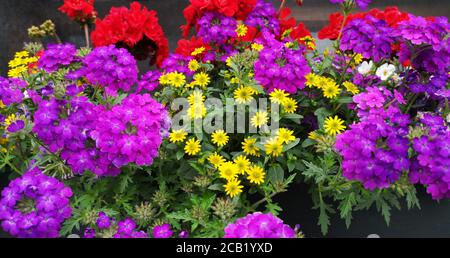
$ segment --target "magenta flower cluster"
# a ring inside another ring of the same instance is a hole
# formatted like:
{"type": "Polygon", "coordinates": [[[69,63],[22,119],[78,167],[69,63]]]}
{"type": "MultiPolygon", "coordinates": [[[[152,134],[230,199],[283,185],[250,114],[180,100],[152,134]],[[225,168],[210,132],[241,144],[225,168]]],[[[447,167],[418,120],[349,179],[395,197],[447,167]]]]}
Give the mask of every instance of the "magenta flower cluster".
{"type": "Polygon", "coordinates": [[[62,67],[67,66],[75,62],[80,58],[76,57],[77,51],[76,46],[72,44],[50,44],[39,59],[38,63],[38,67],[46,71],[47,72],[51,73],[56,71],[62,67]]]}
{"type": "MultiPolygon", "coordinates": [[[[147,238],[149,237],[146,232],[137,230],[137,226],[134,220],[127,218],[121,221],[118,221],[116,225],[115,221],[103,212],[99,212],[97,220],[96,225],[99,231],[105,230],[109,230],[113,226],[117,228],[113,238],[147,238]]],[[[92,228],[86,228],[84,234],[83,238],[94,238],[98,235],[96,229],[92,228]]]]}
{"type": "Polygon", "coordinates": [[[157,71],[149,71],[142,76],[136,88],[136,92],[140,93],[141,92],[145,90],[145,91],[150,92],[154,91],[159,85],[159,79],[161,75],[161,72],[157,71]]]}
{"type": "Polygon", "coordinates": [[[151,165],[153,161],[153,158],[157,156],[159,147],[162,142],[162,134],[166,134],[170,126],[165,119],[168,115],[164,107],[156,101],[148,94],[140,95],[132,94],[123,100],[121,104],[115,106],[110,110],[106,110],[98,118],[95,129],[91,135],[100,151],[106,154],[111,163],[117,167],[121,167],[131,163],[135,163],[140,166],[151,165]]]}
{"type": "Polygon", "coordinates": [[[366,92],[360,94],[354,97],[354,101],[357,105],[360,122],[350,126],[349,130],[337,136],[335,147],[343,158],[342,167],[344,177],[350,180],[356,180],[361,182],[366,189],[387,188],[399,179],[403,172],[409,170],[410,162],[408,158],[409,141],[407,137],[409,131],[408,128],[410,121],[409,116],[401,113],[398,104],[405,103],[400,93],[396,92],[393,94],[385,88],[368,87],[366,92]],[[389,107],[385,109],[384,107],[387,103],[391,103],[389,107]]]}
{"type": "Polygon", "coordinates": [[[438,200],[446,198],[450,198],[450,130],[441,117],[435,115],[425,114],[421,121],[421,125],[426,131],[424,135],[414,139],[413,142],[413,148],[417,155],[413,162],[409,175],[412,183],[421,183],[427,187],[427,191],[432,197],[434,199],[438,200]]]}
{"type": "Polygon", "coordinates": [[[159,225],[154,227],[152,231],[152,234],[154,238],[170,238],[173,234],[173,230],[172,232],[170,224],[164,223],[166,224],[159,225]]]}
{"type": "Polygon", "coordinates": [[[269,33],[263,31],[265,42],[264,49],[259,54],[259,59],[254,63],[255,78],[269,93],[276,89],[284,90],[289,93],[294,94],[299,90],[304,88],[306,80],[305,76],[310,73],[310,68],[303,54],[303,49],[301,48],[297,50],[289,48],[283,43],[278,41],[269,33]]]}
{"type": "Polygon", "coordinates": [[[70,206],[69,199],[72,195],[71,189],[56,179],[43,174],[38,168],[32,168],[20,177],[11,181],[7,188],[3,189],[0,202],[0,219],[3,230],[9,233],[13,236],[29,238],[51,238],[60,237],[59,233],[62,223],[71,216],[72,210],[70,206]]]}
{"type": "Polygon", "coordinates": [[[343,30],[342,35],[340,48],[344,51],[351,50],[362,55],[364,58],[371,59],[377,62],[384,58],[389,58],[392,52],[391,44],[395,42],[392,36],[392,30],[385,21],[377,19],[370,15],[368,15],[363,18],[353,20],[346,25],[343,30]]]}
{"type": "Polygon", "coordinates": [[[228,39],[237,36],[236,30],[237,26],[237,22],[234,18],[226,16],[216,12],[205,12],[201,19],[199,19],[198,24],[198,29],[197,36],[201,37],[204,41],[209,43],[213,42],[220,45],[225,43],[228,39]]]}
{"type": "Polygon", "coordinates": [[[90,84],[97,86],[104,87],[107,94],[111,96],[117,96],[119,89],[125,92],[129,92],[134,84],[137,83],[138,75],[138,70],[136,61],[132,55],[125,49],[121,48],[117,49],[114,45],[95,48],[92,52],[83,59],[83,67],[79,70],[69,75],[69,79],[74,79],[82,77],[85,77],[90,84]]]}
{"type": "Polygon", "coordinates": [[[5,106],[9,106],[13,104],[17,104],[21,103],[24,97],[24,96],[21,90],[25,88],[27,84],[23,81],[19,79],[7,79],[0,76],[0,100],[5,106]]]}
{"type": "Polygon", "coordinates": [[[248,214],[246,217],[240,218],[234,223],[228,225],[225,229],[225,238],[296,238],[296,231],[288,225],[284,224],[282,220],[270,213],[265,214],[258,212],[252,214],[248,214]]]}
{"type": "Polygon", "coordinates": [[[168,73],[173,72],[178,72],[186,74],[187,76],[191,76],[195,73],[193,71],[189,70],[188,66],[189,62],[194,58],[178,54],[170,54],[168,58],[165,59],[161,67],[164,71],[168,73]]]}

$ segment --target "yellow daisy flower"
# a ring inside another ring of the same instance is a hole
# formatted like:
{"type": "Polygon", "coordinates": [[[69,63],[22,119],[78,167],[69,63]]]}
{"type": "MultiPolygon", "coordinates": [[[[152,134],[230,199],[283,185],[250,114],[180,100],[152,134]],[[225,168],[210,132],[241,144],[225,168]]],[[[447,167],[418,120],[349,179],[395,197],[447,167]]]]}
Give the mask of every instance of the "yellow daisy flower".
{"type": "Polygon", "coordinates": [[[208,160],[215,168],[219,168],[225,161],[224,157],[217,153],[212,153],[208,158],[208,160]]]}
{"type": "Polygon", "coordinates": [[[259,152],[260,150],[256,145],[257,138],[248,137],[242,142],[242,146],[243,152],[247,155],[255,156],[259,157],[260,156],[259,152]]]}
{"type": "Polygon", "coordinates": [[[172,130],[172,131],[169,136],[169,141],[173,143],[182,142],[185,140],[188,134],[187,132],[186,132],[182,129],[178,130],[172,130]]]}
{"type": "Polygon", "coordinates": [[[197,71],[200,67],[200,65],[198,61],[194,59],[195,60],[191,60],[188,65],[188,69],[193,72],[197,71]]]}
{"type": "Polygon", "coordinates": [[[336,97],[340,94],[341,90],[336,84],[335,82],[331,83],[328,83],[323,86],[323,89],[322,87],[324,97],[331,99],[335,98],[336,97]]]}
{"type": "Polygon", "coordinates": [[[185,85],[186,83],[186,76],[182,73],[177,72],[173,72],[168,74],[169,78],[169,84],[173,85],[175,87],[181,87],[185,85]]]}
{"type": "Polygon", "coordinates": [[[319,81],[318,82],[319,77],[315,74],[314,73],[310,73],[304,78],[306,78],[306,82],[305,85],[311,88],[317,86],[319,81]]]}
{"type": "Polygon", "coordinates": [[[243,186],[242,186],[240,181],[236,179],[231,179],[233,180],[229,180],[225,186],[224,186],[226,194],[230,196],[232,198],[240,194],[242,191],[243,186]]]}
{"type": "Polygon", "coordinates": [[[228,142],[229,140],[229,136],[223,131],[225,130],[216,130],[212,135],[212,142],[218,146],[221,147],[225,146],[228,142]]]}
{"type": "Polygon", "coordinates": [[[357,86],[351,82],[347,81],[343,83],[343,85],[346,89],[349,92],[355,95],[360,93],[358,92],[360,92],[357,86]]]}
{"type": "Polygon", "coordinates": [[[236,178],[239,173],[238,167],[233,162],[229,161],[225,162],[224,162],[218,167],[219,171],[220,177],[229,181],[236,178]]]}
{"type": "Polygon", "coordinates": [[[198,119],[203,118],[206,116],[207,110],[203,103],[197,103],[195,104],[190,106],[187,112],[188,112],[189,117],[192,119],[198,119]]]}
{"type": "Polygon", "coordinates": [[[283,144],[287,144],[295,140],[297,138],[293,135],[294,133],[294,132],[285,128],[280,128],[277,133],[278,138],[283,144]]]}
{"type": "Polygon", "coordinates": [[[250,102],[253,99],[254,89],[248,86],[240,86],[239,88],[234,91],[234,97],[237,103],[240,104],[246,104],[250,102]]]}
{"type": "Polygon", "coordinates": [[[184,149],[186,154],[193,156],[197,154],[201,151],[201,145],[199,140],[194,138],[190,138],[192,139],[188,140],[184,149]]]}
{"type": "Polygon", "coordinates": [[[356,54],[353,60],[354,60],[354,64],[358,65],[362,63],[363,59],[363,56],[362,55],[358,53],[359,54],[356,54]]]}
{"type": "Polygon", "coordinates": [[[341,133],[342,132],[346,129],[346,126],[344,125],[344,121],[342,120],[337,116],[333,117],[335,118],[329,117],[327,118],[324,123],[324,128],[326,133],[332,136],[334,136],[341,133]]]}
{"type": "Polygon", "coordinates": [[[204,104],[203,103],[206,98],[200,90],[196,90],[188,96],[188,101],[191,106],[196,105],[204,104]]]}
{"type": "Polygon", "coordinates": [[[244,24],[239,24],[236,30],[237,35],[240,37],[242,37],[246,35],[248,31],[248,27],[244,24]]]}
{"type": "Polygon", "coordinates": [[[319,136],[317,133],[318,132],[313,131],[309,133],[308,138],[312,140],[317,140],[319,136]]]}
{"type": "Polygon", "coordinates": [[[265,111],[260,111],[256,112],[255,116],[252,117],[251,122],[252,126],[258,128],[264,126],[262,125],[266,125],[269,119],[268,117],[268,113],[265,111]]]}
{"type": "Polygon", "coordinates": [[[249,168],[251,163],[249,159],[246,157],[241,155],[234,159],[234,163],[235,163],[238,169],[239,174],[245,174],[249,168]]]}
{"type": "Polygon", "coordinates": [[[170,77],[169,74],[162,74],[159,79],[159,83],[162,85],[167,85],[171,83],[170,77]]]}
{"type": "Polygon", "coordinates": [[[251,166],[249,170],[247,172],[247,178],[250,182],[251,183],[258,185],[264,183],[265,179],[265,171],[260,166],[254,165],[255,166],[251,166]]]}
{"type": "Polygon", "coordinates": [[[199,47],[201,48],[197,48],[190,54],[193,56],[195,56],[203,54],[206,50],[206,48],[204,47],[199,47]]]}
{"type": "Polygon", "coordinates": [[[210,81],[211,81],[209,75],[203,72],[197,74],[193,76],[194,80],[194,83],[199,86],[201,87],[205,87],[209,85],[210,81]]]}
{"type": "Polygon", "coordinates": [[[281,103],[283,107],[285,112],[291,114],[297,111],[297,106],[298,108],[297,101],[292,98],[285,98],[282,103],[281,103]]]}
{"type": "Polygon", "coordinates": [[[254,42],[251,46],[252,49],[259,52],[263,50],[264,48],[265,47],[261,44],[255,43],[254,42]]]}
{"type": "Polygon", "coordinates": [[[266,142],[264,146],[266,150],[266,154],[274,157],[278,157],[282,152],[283,150],[283,146],[281,141],[275,137],[271,139],[270,139],[266,142]]]}
{"type": "Polygon", "coordinates": [[[6,107],[2,101],[0,99],[0,109],[5,108],[6,107]]]}
{"type": "Polygon", "coordinates": [[[290,95],[284,91],[286,90],[275,89],[274,91],[270,93],[270,100],[275,103],[280,104],[290,95]]]}

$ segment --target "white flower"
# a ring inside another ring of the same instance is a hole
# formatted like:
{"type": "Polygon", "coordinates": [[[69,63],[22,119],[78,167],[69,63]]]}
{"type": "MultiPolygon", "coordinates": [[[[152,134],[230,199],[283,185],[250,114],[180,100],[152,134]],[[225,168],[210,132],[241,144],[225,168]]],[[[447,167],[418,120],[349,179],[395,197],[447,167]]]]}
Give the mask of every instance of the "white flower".
{"type": "Polygon", "coordinates": [[[368,61],[364,61],[357,69],[359,73],[363,75],[367,75],[372,69],[374,65],[373,61],[367,62],[368,61]]]}
{"type": "Polygon", "coordinates": [[[384,81],[388,79],[392,76],[393,76],[396,70],[395,66],[391,64],[386,64],[388,63],[384,64],[377,69],[376,74],[380,79],[384,81]]]}

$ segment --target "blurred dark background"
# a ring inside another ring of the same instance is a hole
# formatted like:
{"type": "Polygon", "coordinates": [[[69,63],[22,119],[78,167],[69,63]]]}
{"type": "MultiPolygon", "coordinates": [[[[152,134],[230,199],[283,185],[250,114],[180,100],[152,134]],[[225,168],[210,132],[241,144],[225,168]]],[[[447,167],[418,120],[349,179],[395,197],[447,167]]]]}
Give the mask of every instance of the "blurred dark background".
{"type": "MultiPolygon", "coordinates": [[[[391,219],[391,226],[386,226],[382,216],[374,210],[355,212],[352,226],[347,231],[344,221],[340,220],[337,216],[333,216],[329,237],[364,237],[374,233],[384,237],[450,237],[450,200],[435,202],[421,188],[420,195],[422,209],[393,211],[391,219]]],[[[23,43],[28,40],[27,33],[27,28],[33,25],[39,25],[47,19],[51,19],[56,23],[58,33],[63,41],[71,42],[81,46],[84,41],[83,33],[80,27],[56,9],[62,4],[63,0],[0,0],[0,75],[5,77],[7,70],[7,63],[14,53],[22,49],[23,43]]],[[[300,185],[293,185],[288,192],[281,195],[277,198],[284,210],[281,216],[290,225],[301,224],[305,234],[309,237],[321,237],[320,229],[317,225],[318,212],[311,210],[312,204],[306,186],[300,185]]],[[[171,49],[175,47],[180,35],[179,27],[185,22],[181,12],[188,4],[189,0],[148,0],[146,1],[139,1],[150,9],[156,10],[159,15],[160,22],[169,40],[171,49]]],[[[328,0],[304,0],[303,7],[297,7],[293,0],[288,0],[288,5],[292,7],[296,18],[305,23],[311,31],[316,32],[327,23],[329,13],[337,11],[338,6],[330,4],[328,0]]],[[[450,16],[450,0],[374,0],[370,7],[383,8],[390,5],[398,5],[401,10],[424,16],[450,16]]],[[[100,18],[104,16],[112,6],[128,5],[131,0],[96,0],[95,6],[99,13],[100,18]]],[[[4,170],[0,174],[0,190],[8,183],[4,170]]],[[[275,4],[279,4],[279,0],[275,0],[275,4]]],[[[4,235],[0,229],[0,237],[4,235]]],[[[327,42],[321,42],[322,46],[327,42]]]]}

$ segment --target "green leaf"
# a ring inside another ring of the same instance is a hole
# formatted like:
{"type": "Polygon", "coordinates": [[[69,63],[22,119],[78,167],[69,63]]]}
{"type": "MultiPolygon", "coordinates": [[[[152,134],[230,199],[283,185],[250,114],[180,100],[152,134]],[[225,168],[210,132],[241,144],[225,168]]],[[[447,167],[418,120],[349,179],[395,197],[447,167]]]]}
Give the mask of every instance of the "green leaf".
{"type": "Polygon", "coordinates": [[[310,162],[304,160],[303,162],[306,166],[307,168],[303,173],[304,176],[310,179],[314,179],[316,183],[320,183],[326,180],[327,178],[327,174],[325,170],[318,166],[310,162]]]}
{"type": "Polygon", "coordinates": [[[418,198],[417,197],[417,193],[416,189],[414,185],[411,185],[411,186],[405,189],[406,198],[407,204],[408,209],[412,209],[414,207],[421,209],[421,206],[418,198]]]}
{"type": "Polygon", "coordinates": [[[288,171],[291,172],[295,170],[296,166],[296,161],[294,160],[288,160],[287,163],[288,171]]]}
{"type": "Polygon", "coordinates": [[[323,235],[326,235],[328,232],[330,224],[330,218],[328,214],[329,211],[331,213],[335,211],[328,205],[325,202],[321,201],[320,204],[320,212],[318,221],[318,225],[321,227],[321,231],[323,235]]]}
{"type": "Polygon", "coordinates": [[[314,112],[314,114],[317,118],[320,126],[318,127],[323,128],[324,123],[325,119],[331,115],[332,113],[325,108],[323,107],[318,109],[314,112]]]}
{"type": "Polygon", "coordinates": [[[224,187],[223,189],[223,184],[219,183],[215,183],[217,184],[210,185],[208,188],[209,190],[218,191],[223,191],[224,187]]]}
{"type": "Polygon", "coordinates": [[[338,103],[343,104],[348,104],[353,103],[353,97],[352,97],[345,96],[341,97],[338,99],[338,103]]]}
{"type": "Polygon", "coordinates": [[[297,138],[295,141],[291,142],[285,146],[283,146],[283,151],[285,152],[293,148],[299,144],[300,143],[300,139],[297,138]]]}
{"type": "Polygon", "coordinates": [[[306,148],[312,146],[316,144],[316,142],[310,139],[306,139],[302,144],[301,147],[306,148]]]}
{"type": "Polygon", "coordinates": [[[352,218],[352,214],[353,206],[357,204],[356,196],[354,192],[349,192],[351,193],[345,193],[345,197],[344,198],[341,202],[338,208],[340,211],[340,217],[345,220],[347,228],[349,228],[352,218]]]}
{"type": "Polygon", "coordinates": [[[301,120],[303,117],[302,115],[296,114],[284,114],[282,118],[290,120],[298,124],[301,124],[301,120]]]}
{"type": "Polygon", "coordinates": [[[181,150],[176,153],[176,158],[177,160],[181,160],[184,156],[184,151],[181,151],[181,150]]]}
{"type": "Polygon", "coordinates": [[[278,164],[274,164],[276,165],[271,166],[268,171],[268,181],[274,184],[283,182],[284,178],[284,171],[282,167],[278,164]]]}

